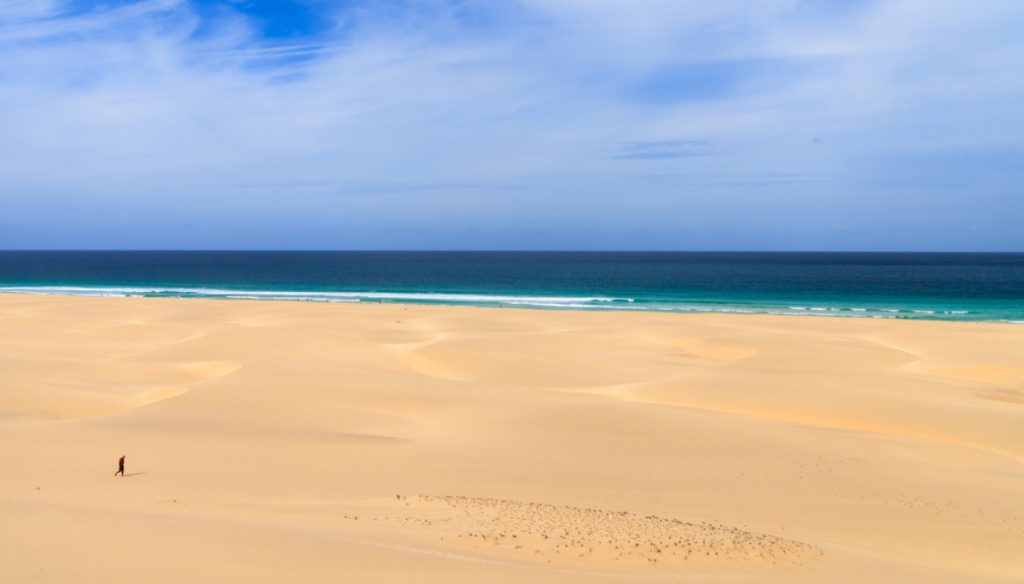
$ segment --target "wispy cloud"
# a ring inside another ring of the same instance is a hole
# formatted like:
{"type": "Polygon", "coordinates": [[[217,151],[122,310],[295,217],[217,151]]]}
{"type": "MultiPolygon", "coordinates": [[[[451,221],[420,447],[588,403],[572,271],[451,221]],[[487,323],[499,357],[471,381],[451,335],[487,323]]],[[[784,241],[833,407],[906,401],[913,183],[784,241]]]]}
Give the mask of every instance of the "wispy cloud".
{"type": "Polygon", "coordinates": [[[658,160],[707,156],[722,152],[709,140],[654,140],[650,141],[629,142],[622,145],[620,153],[616,158],[624,160],[658,160]]]}
{"type": "Polygon", "coordinates": [[[1024,247],[1024,235],[1010,218],[1024,214],[1019,156],[1024,152],[1024,78],[1016,73],[1024,57],[1024,7],[1008,0],[969,5],[955,0],[868,2],[769,0],[590,2],[559,0],[310,3],[301,25],[285,26],[287,14],[248,12],[247,4],[153,0],[94,4],[53,0],[11,0],[0,5],[0,206],[0,246],[176,246],[190,237],[177,228],[129,228],[159,216],[170,225],[217,225],[202,231],[206,247],[247,245],[254,225],[268,226],[256,246],[339,247],[495,246],[582,247],[606,244],[609,232],[624,240],[620,246],[707,247],[749,236],[757,244],[782,249],[837,217],[852,226],[835,245],[857,247],[887,237],[903,246],[908,234],[877,232],[877,208],[893,200],[923,245],[949,247],[954,236],[966,247],[1024,247]],[[971,182],[980,166],[943,163],[950,188],[929,191],[936,163],[978,159],[977,153],[997,153],[983,171],[994,180],[971,182]],[[949,230],[963,216],[987,227],[986,238],[949,230]],[[44,209],[93,209],[64,220],[44,209]],[[914,212],[942,208],[923,223],[914,212]],[[528,243],[500,237],[529,232],[528,243]],[[334,196],[357,191],[368,194],[357,199],[334,196]]]}

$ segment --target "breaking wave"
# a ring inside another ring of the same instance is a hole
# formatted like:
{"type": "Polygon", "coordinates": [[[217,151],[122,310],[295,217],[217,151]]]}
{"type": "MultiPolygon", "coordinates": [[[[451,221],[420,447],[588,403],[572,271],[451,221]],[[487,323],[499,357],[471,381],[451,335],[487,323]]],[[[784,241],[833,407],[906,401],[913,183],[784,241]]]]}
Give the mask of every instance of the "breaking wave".
{"type": "Polygon", "coordinates": [[[397,303],[486,306],[544,309],[604,310],[650,311],[655,312],[797,315],[862,318],[952,320],[1012,320],[966,310],[931,307],[812,305],[726,301],[692,300],[603,295],[585,295],[507,294],[445,292],[274,290],[157,286],[47,286],[0,286],[0,293],[65,295],[99,297],[160,297],[363,303],[397,303]]]}

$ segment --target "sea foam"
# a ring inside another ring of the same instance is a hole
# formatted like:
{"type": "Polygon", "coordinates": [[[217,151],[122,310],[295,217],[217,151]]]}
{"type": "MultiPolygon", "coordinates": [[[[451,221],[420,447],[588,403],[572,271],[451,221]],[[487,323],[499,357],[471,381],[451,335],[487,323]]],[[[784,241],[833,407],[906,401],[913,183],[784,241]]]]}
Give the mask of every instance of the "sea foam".
{"type": "Polygon", "coordinates": [[[286,290],[239,289],[204,287],[150,286],[43,286],[0,286],[0,293],[68,295],[94,297],[162,297],[323,302],[328,303],[405,303],[488,306],[503,306],[516,308],[704,313],[784,315],[806,315],[855,318],[963,319],[971,314],[969,310],[848,306],[809,306],[792,304],[728,303],[724,304],[711,301],[683,301],[667,299],[643,299],[623,296],[603,295],[555,295],[437,292],[286,290]]]}

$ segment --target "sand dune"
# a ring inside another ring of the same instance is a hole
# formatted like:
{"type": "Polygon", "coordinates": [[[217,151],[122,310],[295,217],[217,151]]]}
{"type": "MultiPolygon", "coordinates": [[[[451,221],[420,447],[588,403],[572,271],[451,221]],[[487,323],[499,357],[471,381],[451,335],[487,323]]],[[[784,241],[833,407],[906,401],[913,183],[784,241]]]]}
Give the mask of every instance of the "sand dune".
{"type": "Polygon", "coordinates": [[[3,582],[331,582],[482,581],[493,582],[752,581],[763,582],[1021,582],[1024,570],[1024,328],[1013,325],[793,317],[569,312],[415,306],[200,300],[44,297],[0,295],[0,572],[3,582]],[[120,454],[128,455],[127,477],[112,478],[120,454]]]}

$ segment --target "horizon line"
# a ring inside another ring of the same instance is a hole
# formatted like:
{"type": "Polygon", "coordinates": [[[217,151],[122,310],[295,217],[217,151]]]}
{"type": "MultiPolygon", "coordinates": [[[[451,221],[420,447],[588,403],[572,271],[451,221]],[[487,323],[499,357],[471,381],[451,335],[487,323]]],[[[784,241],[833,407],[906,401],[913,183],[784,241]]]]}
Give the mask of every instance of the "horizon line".
{"type": "Polygon", "coordinates": [[[134,249],[100,248],[69,249],[49,248],[34,248],[32,249],[0,249],[0,253],[151,253],[155,252],[178,253],[600,253],[620,254],[631,253],[693,253],[736,254],[929,254],[1024,254],[1024,250],[979,251],[975,250],[786,250],[710,250],[688,249],[665,250],[651,249],[546,249],[542,250],[520,249],[332,249],[239,249],[235,248],[211,249],[140,248],[134,249]]]}

